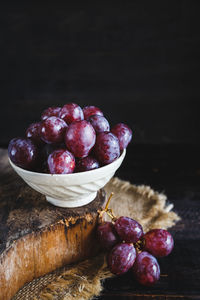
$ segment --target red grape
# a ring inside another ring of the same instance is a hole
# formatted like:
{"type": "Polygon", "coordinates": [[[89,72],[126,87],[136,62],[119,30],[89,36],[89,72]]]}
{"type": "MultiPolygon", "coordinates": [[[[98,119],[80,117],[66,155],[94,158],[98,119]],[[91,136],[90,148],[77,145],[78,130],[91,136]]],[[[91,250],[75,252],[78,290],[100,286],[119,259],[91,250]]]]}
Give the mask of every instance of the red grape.
{"type": "Polygon", "coordinates": [[[144,249],[152,254],[156,257],[162,257],[166,256],[170,254],[173,248],[174,244],[173,238],[170,233],[166,230],[162,229],[153,229],[145,234],[144,236],[144,240],[145,244],[144,245],[144,249]]]}
{"type": "Polygon", "coordinates": [[[103,112],[97,107],[93,106],[87,106],[83,108],[84,118],[86,121],[90,116],[95,115],[99,115],[103,116],[103,112]]]}
{"type": "Polygon", "coordinates": [[[82,172],[91,170],[99,168],[99,165],[98,161],[94,158],[90,156],[88,156],[86,157],[81,159],[77,159],[76,162],[76,170],[74,171],[78,172],[82,172]]]}
{"type": "Polygon", "coordinates": [[[10,141],[8,148],[8,153],[10,158],[13,163],[20,167],[25,169],[30,170],[36,166],[37,164],[38,154],[38,150],[34,143],[29,139],[15,138],[10,141]]]}
{"type": "Polygon", "coordinates": [[[39,145],[43,143],[42,139],[41,141],[40,133],[40,129],[41,123],[39,122],[35,123],[30,124],[26,131],[26,137],[31,139],[35,144],[39,145]]]}
{"type": "Polygon", "coordinates": [[[68,174],[73,172],[75,167],[75,159],[72,153],[71,153],[65,149],[58,149],[60,150],[56,150],[51,153],[48,158],[48,167],[51,174],[68,174]]]}
{"type": "Polygon", "coordinates": [[[93,115],[89,117],[88,120],[92,125],[96,132],[97,133],[108,131],[110,131],[110,126],[106,118],[100,115],[93,115]]]}
{"type": "Polygon", "coordinates": [[[149,253],[144,251],[145,252],[138,253],[134,264],[133,267],[133,272],[134,276],[139,283],[146,286],[150,286],[154,284],[159,280],[160,276],[160,268],[158,263],[155,257],[150,254],[149,253]]]}
{"type": "Polygon", "coordinates": [[[121,243],[114,246],[114,247],[111,251],[108,257],[108,265],[111,272],[117,275],[120,275],[128,271],[133,265],[135,261],[136,257],[136,251],[133,245],[134,244],[121,243]]]}
{"type": "Polygon", "coordinates": [[[44,144],[43,148],[42,146],[40,153],[41,151],[41,156],[43,160],[47,160],[48,156],[54,151],[59,149],[63,149],[68,150],[64,148],[66,148],[66,147],[64,143],[60,143],[62,144],[44,144]]]}
{"type": "Polygon", "coordinates": [[[110,222],[105,222],[101,224],[97,227],[97,232],[98,238],[103,249],[107,249],[108,250],[112,248],[114,246],[119,242],[119,238],[112,223],[110,222]]]}
{"type": "Polygon", "coordinates": [[[120,123],[116,125],[111,129],[111,132],[116,135],[119,140],[120,148],[121,151],[127,147],[130,142],[132,138],[132,132],[130,128],[125,124],[121,123],[120,123]]]}
{"type": "Polygon", "coordinates": [[[44,120],[52,116],[59,117],[59,115],[61,108],[59,107],[50,107],[45,110],[43,112],[41,116],[41,119],[44,120]]]}
{"type": "Polygon", "coordinates": [[[74,103],[69,103],[65,105],[64,105],[60,112],[59,117],[65,121],[68,125],[75,121],[79,121],[84,119],[83,111],[82,111],[81,107],[74,103]]]}
{"type": "Polygon", "coordinates": [[[130,243],[136,243],[143,235],[143,230],[141,225],[136,221],[128,217],[126,217],[120,216],[116,221],[114,225],[116,231],[123,241],[130,243]]]}
{"type": "Polygon", "coordinates": [[[119,157],[120,155],[120,151],[119,142],[116,136],[114,135],[110,132],[102,132],[97,135],[96,142],[94,149],[94,154],[97,159],[100,163],[104,165],[109,164],[119,157]]]}
{"type": "Polygon", "coordinates": [[[45,142],[49,144],[54,143],[60,143],[63,141],[65,132],[67,127],[67,125],[64,120],[61,119],[54,116],[53,116],[44,120],[41,124],[40,131],[41,139],[45,142]]]}
{"type": "Polygon", "coordinates": [[[74,122],[70,124],[66,131],[65,138],[65,142],[68,149],[73,153],[75,157],[79,158],[83,158],[87,156],[91,150],[95,143],[96,138],[96,134],[94,129],[90,123],[85,120],[80,121],[74,122]]]}

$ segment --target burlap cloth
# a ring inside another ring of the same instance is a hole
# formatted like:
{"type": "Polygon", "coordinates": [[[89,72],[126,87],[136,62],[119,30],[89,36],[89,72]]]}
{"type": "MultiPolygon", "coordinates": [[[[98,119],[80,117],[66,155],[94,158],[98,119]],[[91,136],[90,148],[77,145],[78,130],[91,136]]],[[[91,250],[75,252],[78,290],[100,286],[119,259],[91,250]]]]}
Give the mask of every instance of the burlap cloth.
{"type": "MultiPolygon", "coordinates": [[[[95,296],[99,295],[102,289],[102,280],[113,276],[108,269],[103,254],[101,254],[96,257],[82,262],[75,265],[67,266],[34,280],[23,287],[13,298],[13,300],[70,300],[74,299],[79,300],[91,299],[95,296]]],[[[123,181],[117,178],[113,178],[106,186],[105,188],[107,195],[114,191],[114,195],[111,201],[110,205],[116,216],[128,216],[135,219],[141,223],[145,231],[155,228],[161,228],[166,229],[172,226],[181,218],[173,211],[173,204],[169,204],[165,195],[156,192],[149,187],[144,185],[138,186],[133,185],[126,181],[123,181]]]]}

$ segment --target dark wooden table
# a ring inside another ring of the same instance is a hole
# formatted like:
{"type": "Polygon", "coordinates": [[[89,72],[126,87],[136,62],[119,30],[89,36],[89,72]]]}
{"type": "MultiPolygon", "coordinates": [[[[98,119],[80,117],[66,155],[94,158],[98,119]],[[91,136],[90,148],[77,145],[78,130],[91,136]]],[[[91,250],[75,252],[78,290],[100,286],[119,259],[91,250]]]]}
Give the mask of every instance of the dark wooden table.
{"type": "Polygon", "coordinates": [[[161,279],[154,287],[148,288],[142,287],[135,283],[130,272],[126,275],[105,281],[102,295],[99,299],[172,299],[200,299],[200,199],[200,162],[199,158],[200,146],[183,145],[175,146],[143,146],[131,145],[127,152],[127,156],[117,175],[134,183],[139,184],[147,184],[158,191],[166,193],[170,202],[174,203],[174,210],[181,216],[182,220],[174,227],[169,230],[175,238],[175,247],[173,252],[167,257],[159,260],[161,268],[161,279]]]}

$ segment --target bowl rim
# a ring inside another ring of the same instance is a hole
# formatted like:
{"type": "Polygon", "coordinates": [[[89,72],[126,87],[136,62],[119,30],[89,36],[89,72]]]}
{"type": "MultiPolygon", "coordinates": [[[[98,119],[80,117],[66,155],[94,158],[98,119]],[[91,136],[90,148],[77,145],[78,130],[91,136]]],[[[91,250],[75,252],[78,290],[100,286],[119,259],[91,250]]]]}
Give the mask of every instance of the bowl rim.
{"type": "Polygon", "coordinates": [[[104,170],[112,166],[113,166],[119,162],[119,160],[123,160],[125,156],[126,152],[126,149],[124,149],[119,157],[111,163],[104,166],[99,167],[99,168],[87,171],[74,173],[64,174],[52,174],[36,172],[27,170],[20,167],[13,163],[9,157],[8,158],[9,162],[13,168],[15,171],[15,169],[18,170],[23,173],[29,175],[36,175],[44,177],[57,177],[57,176],[61,177],[68,176],[72,177],[83,176],[83,174],[87,174],[86,173],[91,175],[92,173],[96,173],[101,172],[104,168],[104,170]]]}

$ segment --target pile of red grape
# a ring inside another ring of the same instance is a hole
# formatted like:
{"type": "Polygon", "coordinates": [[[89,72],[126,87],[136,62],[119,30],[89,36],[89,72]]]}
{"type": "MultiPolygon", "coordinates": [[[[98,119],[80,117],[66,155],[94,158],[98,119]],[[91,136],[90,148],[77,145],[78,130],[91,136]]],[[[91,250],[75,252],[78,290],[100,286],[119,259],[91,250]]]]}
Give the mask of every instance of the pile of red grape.
{"type": "Polygon", "coordinates": [[[136,221],[128,217],[120,216],[122,217],[117,218],[109,214],[112,218],[112,222],[103,222],[98,225],[97,234],[101,245],[103,249],[108,251],[108,266],[111,272],[116,275],[120,275],[125,273],[131,269],[136,281],[143,285],[148,286],[155,284],[160,277],[160,268],[156,258],[164,257],[171,253],[174,246],[174,242],[170,233],[163,229],[154,229],[144,234],[142,226],[136,221]]]}
{"type": "Polygon", "coordinates": [[[74,103],[69,103],[61,107],[49,107],[41,114],[41,121],[30,125],[27,129],[25,138],[15,138],[10,141],[8,148],[8,153],[10,158],[13,163],[22,168],[29,170],[54,174],[66,174],[76,172],[82,172],[92,170],[111,163],[120,156],[121,152],[128,146],[132,138],[132,131],[126,124],[120,123],[116,125],[110,130],[110,126],[108,120],[103,116],[103,112],[98,108],[94,106],[87,106],[83,108],[74,103]]]}

